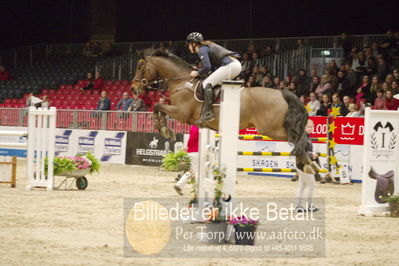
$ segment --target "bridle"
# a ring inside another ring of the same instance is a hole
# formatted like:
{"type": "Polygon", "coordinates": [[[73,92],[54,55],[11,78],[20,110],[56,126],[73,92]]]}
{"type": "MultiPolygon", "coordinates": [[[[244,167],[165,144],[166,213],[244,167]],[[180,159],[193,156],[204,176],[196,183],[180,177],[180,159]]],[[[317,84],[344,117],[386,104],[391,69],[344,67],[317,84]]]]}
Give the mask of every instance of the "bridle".
{"type": "MultiPolygon", "coordinates": [[[[135,82],[139,83],[139,87],[137,89],[138,93],[141,93],[142,89],[150,85],[163,84],[167,84],[168,81],[176,80],[180,80],[189,79],[188,77],[176,77],[174,78],[170,78],[156,79],[153,81],[149,82],[146,78],[138,79],[133,79],[133,82],[135,82]]],[[[144,74],[144,66],[142,66],[141,69],[141,75],[143,78],[144,74]]],[[[139,60],[139,64],[145,64],[145,60],[141,59],[139,60]]]]}

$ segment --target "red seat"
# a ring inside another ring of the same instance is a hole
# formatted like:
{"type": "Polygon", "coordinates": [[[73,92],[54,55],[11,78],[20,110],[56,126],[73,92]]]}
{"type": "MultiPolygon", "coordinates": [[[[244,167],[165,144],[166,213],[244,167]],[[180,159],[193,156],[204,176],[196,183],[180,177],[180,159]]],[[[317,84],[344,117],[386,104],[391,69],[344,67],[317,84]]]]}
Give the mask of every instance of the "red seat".
{"type": "Polygon", "coordinates": [[[105,85],[112,85],[113,83],[113,81],[111,80],[106,80],[105,83],[105,85]]]}
{"type": "Polygon", "coordinates": [[[66,85],[66,89],[71,90],[69,89],[73,89],[73,85],[66,85]]]}
{"type": "Polygon", "coordinates": [[[117,90],[118,89],[118,85],[112,85],[111,88],[113,90],[117,90]]]}
{"type": "Polygon", "coordinates": [[[120,85],[121,83],[121,81],[119,80],[117,81],[116,82],[115,80],[114,85],[120,85]]]}
{"type": "Polygon", "coordinates": [[[43,89],[41,93],[44,95],[47,95],[49,91],[48,89],[43,89]]]}
{"type": "Polygon", "coordinates": [[[56,90],[52,89],[51,88],[48,92],[49,95],[55,94],[56,92],[56,90]]]}
{"type": "Polygon", "coordinates": [[[59,89],[63,90],[64,88],[65,90],[66,86],[65,84],[61,84],[59,87],[59,89]]]}

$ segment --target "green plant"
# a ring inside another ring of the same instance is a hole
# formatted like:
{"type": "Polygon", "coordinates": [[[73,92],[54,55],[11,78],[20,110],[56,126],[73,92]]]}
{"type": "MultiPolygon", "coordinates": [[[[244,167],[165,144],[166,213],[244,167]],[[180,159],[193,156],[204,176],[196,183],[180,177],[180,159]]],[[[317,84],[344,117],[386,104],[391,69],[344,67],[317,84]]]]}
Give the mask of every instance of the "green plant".
{"type": "Polygon", "coordinates": [[[227,218],[225,216],[222,212],[223,207],[222,202],[221,203],[223,193],[222,192],[224,184],[225,173],[225,169],[216,169],[213,171],[214,179],[216,182],[215,189],[214,187],[215,197],[213,203],[213,207],[211,215],[209,218],[209,222],[218,223],[220,223],[227,222],[227,218]]]}
{"type": "Polygon", "coordinates": [[[95,172],[99,172],[100,167],[100,163],[97,158],[93,157],[95,156],[93,155],[89,152],[86,154],[86,158],[90,160],[92,164],[91,163],[91,167],[89,173],[91,174],[95,172]]]}
{"type": "Polygon", "coordinates": [[[191,160],[190,159],[187,152],[183,150],[181,150],[175,153],[173,152],[168,153],[163,156],[162,164],[161,167],[168,171],[178,171],[186,169],[190,169],[191,160]]]}
{"type": "Polygon", "coordinates": [[[379,198],[389,203],[399,203],[399,194],[393,195],[392,196],[389,192],[387,196],[379,196],[379,198]]]}

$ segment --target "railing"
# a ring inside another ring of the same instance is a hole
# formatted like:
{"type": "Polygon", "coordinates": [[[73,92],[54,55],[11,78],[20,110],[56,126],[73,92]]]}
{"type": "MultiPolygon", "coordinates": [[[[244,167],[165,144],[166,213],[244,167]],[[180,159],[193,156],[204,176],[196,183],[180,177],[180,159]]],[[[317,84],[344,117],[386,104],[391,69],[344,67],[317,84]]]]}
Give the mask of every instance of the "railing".
{"type": "Polygon", "coordinates": [[[112,57],[104,59],[97,63],[96,70],[101,71],[105,79],[114,80],[130,80],[133,76],[136,69],[137,64],[138,60],[138,56],[135,52],[130,54],[128,54],[116,57],[112,57]]]}
{"type": "MultiPolygon", "coordinates": [[[[57,128],[76,129],[99,130],[121,131],[144,132],[152,133],[153,132],[157,132],[153,126],[153,113],[149,112],[126,112],[116,111],[72,110],[57,110],[57,120],[56,122],[57,128]]],[[[27,127],[28,109],[10,108],[0,108],[0,126],[27,127]]],[[[190,125],[182,123],[173,119],[167,119],[167,125],[177,133],[188,133],[190,125]]]]}
{"type": "MultiPolygon", "coordinates": [[[[254,44],[256,49],[263,51],[267,45],[271,45],[277,51],[291,50],[298,48],[298,40],[304,40],[305,45],[315,48],[336,48],[340,47],[339,42],[339,36],[313,36],[309,37],[274,38],[249,39],[214,40],[232,50],[242,52],[246,50],[250,44],[254,44]]],[[[33,64],[39,60],[44,60],[49,54],[82,54],[85,44],[81,43],[74,43],[72,44],[41,44],[25,47],[18,48],[7,51],[0,52],[0,63],[11,69],[15,69],[21,66],[33,64]]],[[[156,45],[157,42],[133,42],[131,43],[114,43],[115,51],[121,54],[135,53],[135,51],[144,49],[156,45]]],[[[380,43],[386,36],[381,34],[379,35],[354,35],[350,37],[354,45],[360,48],[369,46],[374,42],[380,43]]],[[[184,41],[176,41],[175,45],[182,45],[184,41]]]]}

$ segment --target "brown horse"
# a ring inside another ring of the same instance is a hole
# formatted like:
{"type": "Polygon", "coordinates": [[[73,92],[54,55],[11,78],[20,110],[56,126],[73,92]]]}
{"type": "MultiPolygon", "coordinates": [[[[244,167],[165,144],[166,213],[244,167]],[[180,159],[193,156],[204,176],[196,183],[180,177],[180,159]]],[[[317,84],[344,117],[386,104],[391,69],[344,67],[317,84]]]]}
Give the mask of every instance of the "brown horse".
{"type": "MultiPolygon", "coordinates": [[[[261,87],[251,87],[241,89],[240,125],[240,129],[255,127],[260,134],[265,135],[277,140],[286,140],[296,145],[291,154],[296,156],[297,166],[301,169],[310,165],[309,159],[305,149],[307,138],[304,130],[308,119],[308,114],[303,105],[295,95],[288,91],[282,91],[274,89],[261,87]]],[[[174,136],[173,131],[167,128],[166,115],[185,123],[194,124],[201,114],[202,104],[196,100],[193,94],[193,89],[186,86],[186,82],[191,82],[190,72],[193,70],[189,64],[180,58],[174,55],[152,49],[142,51],[132,85],[132,89],[136,91],[140,91],[149,84],[162,81],[169,91],[170,99],[170,104],[156,104],[154,107],[154,126],[164,137],[169,138],[174,136]]],[[[219,113],[219,107],[215,105],[213,109],[216,119],[207,123],[205,126],[211,129],[218,130],[219,123],[218,119],[219,113]]],[[[305,172],[312,172],[311,167],[306,167],[305,172]]]]}

